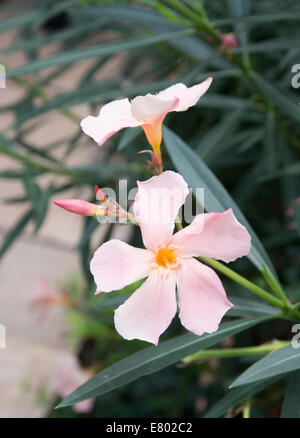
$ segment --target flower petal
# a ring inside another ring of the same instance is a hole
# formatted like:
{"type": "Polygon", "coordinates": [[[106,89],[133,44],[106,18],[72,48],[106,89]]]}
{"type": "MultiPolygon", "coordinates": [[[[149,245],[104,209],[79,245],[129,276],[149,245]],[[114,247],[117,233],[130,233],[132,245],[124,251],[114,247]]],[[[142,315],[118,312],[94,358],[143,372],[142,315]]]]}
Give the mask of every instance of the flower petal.
{"type": "Polygon", "coordinates": [[[110,102],[102,107],[97,117],[91,116],[84,118],[81,122],[81,126],[84,132],[95,140],[100,146],[115,133],[126,127],[135,127],[142,124],[134,118],[131,112],[131,106],[129,101],[127,98],[110,102]]]}
{"type": "Polygon", "coordinates": [[[174,228],[174,222],[180,208],[183,204],[188,193],[188,187],[182,176],[175,172],[171,171],[166,171],[158,176],[155,176],[146,181],[142,182],[138,181],[138,191],[133,206],[133,212],[140,225],[143,239],[145,247],[153,251],[159,248],[162,244],[166,244],[170,241],[174,228]]]}
{"type": "Polygon", "coordinates": [[[185,257],[198,256],[208,257],[230,262],[249,253],[251,246],[251,238],[246,228],[237,221],[231,209],[221,213],[206,213],[197,215],[191,224],[174,235],[172,239],[172,243],[179,246],[181,255],[185,257]]]}
{"type": "Polygon", "coordinates": [[[216,331],[221,320],[226,311],[233,306],[227,298],[222,284],[216,273],[210,268],[204,265],[196,260],[192,258],[183,261],[181,267],[178,271],[177,276],[178,284],[179,306],[180,310],[179,317],[183,326],[196,335],[201,335],[205,332],[210,333],[216,331]]]}
{"type": "Polygon", "coordinates": [[[191,107],[195,105],[203,94],[207,91],[213,79],[210,77],[201,83],[186,89],[186,90],[181,91],[177,96],[179,100],[179,102],[175,109],[175,111],[184,111],[191,107]]]}
{"type": "Polygon", "coordinates": [[[175,97],[176,97],[182,92],[186,91],[188,88],[185,84],[181,83],[177,83],[169,87],[164,90],[161,91],[156,95],[160,98],[167,100],[169,100],[175,97]]]}
{"type": "Polygon", "coordinates": [[[174,95],[169,99],[163,99],[156,95],[148,94],[144,96],[138,96],[133,99],[131,103],[131,110],[133,115],[135,119],[141,122],[146,122],[152,124],[159,120],[161,123],[166,114],[174,108],[178,104],[178,100],[174,95]]]}
{"type": "Polygon", "coordinates": [[[164,332],[171,322],[177,311],[177,307],[175,289],[175,279],[173,275],[168,275],[164,280],[156,269],[150,275],[146,281],[130,297],[130,298],[115,311],[115,327],[122,337],[129,340],[138,339],[153,343],[157,345],[159,340],[159,336],[164,332]]]}
{"type": "Polygon", "coordinates": [[[133,247],[124,242],[114,239],[101,245],[96,251],[90,263],[90,268],[95,280],[98,290],[105,292],[109,292],[113,290],[118,290],[132,283],[148,276],[151,268],[151,264],[153,260],[153,254],[146,250],[133,247]]]}

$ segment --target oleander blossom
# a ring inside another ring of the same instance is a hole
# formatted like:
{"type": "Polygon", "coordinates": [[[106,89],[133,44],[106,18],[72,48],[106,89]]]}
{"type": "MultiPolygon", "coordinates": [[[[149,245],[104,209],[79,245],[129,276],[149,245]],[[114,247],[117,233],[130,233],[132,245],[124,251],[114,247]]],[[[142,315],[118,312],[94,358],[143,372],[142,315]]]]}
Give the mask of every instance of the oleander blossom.
{"type": "Polygon", "coordinates": [[[81,121],[81,126],[84,132],[91,137],[100,145],[107,141],[112,135],[124,128],[141,126],[143,129],[150,144],[155,152],[159,153],[162,136],[162,124],[165,117],[169,112],[175,111],[179,112],[184,111],[196,104],[199,99],[208,89],[212,81],[211,76],[201,83],[188,88],[183,83],[178,83],[154,95],[150,94],[143,96],[137,96],[131,101],[127,98],[116,100],[106,104],[101,108],[98,117],[89,115],[81,121]]]}
{"type": "Polygon", "coordinates": [[[107,292],[120,289],[140,279],[147,278],[142,284],[115,312],[115,326],[120,335],[129,340],[138,339],[150,342],[157,345],[161,334],[166,330],[177,312],[176,287],[178,293],[179,317],[183,326],[194,334],[199,335],[216,331],[223,316],[232,305],[228,299],[220,279],[214,271],[194,258],[198,256],[213,258],[229,262],[248,254],[250,249],[250,236],[245,228],[236,219],[231,209],[221,213],[205,213],[197,215],[189,226],[173,234],[175,219],[188,194],[188,187],[181,175],[172,171],[167,171],[144,182],[138,182],[138,190],[133,206],[133,212],[140,226],[145,249],[135,248],[119,240],[111,240],[101,245],[96,251],[91,262],[91,271],[94,276],[98,291],[107,292]]]}

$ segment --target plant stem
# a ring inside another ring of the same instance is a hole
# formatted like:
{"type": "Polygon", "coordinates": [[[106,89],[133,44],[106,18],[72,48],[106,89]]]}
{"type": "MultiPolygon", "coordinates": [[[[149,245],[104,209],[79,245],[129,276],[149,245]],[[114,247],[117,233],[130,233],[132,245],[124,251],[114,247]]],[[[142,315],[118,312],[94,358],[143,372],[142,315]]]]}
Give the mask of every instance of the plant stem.
{"type": "Polygon", "coordinates": [[[242,410],[243,414],[242,413],[243,417],[244,418],[250,418],[250,410],[251,406],[250,404],[250,400],[248,400],[244,405],[243,412],[242,410]]]}
{"type": "Polygon", "coordinates": [[[259,355],[262,354],[262,355],[267,354],[273,352],[290,344],[290,341],[285,341],[273,340],[272,342],[258,346],[252,347],[235,348],[227,349],[214,349],[202,350],[192,355],[186,357],[182,360],[184,364],[189,364],[194,361],[204,359],[221,358],[229,358],[245,356],[259,355]]]}
{"type": "Polygon", "coordinates": [[[271,288],[284,303],[286,303],[287,307],[292,308],[292,305],[285,294],[281,286],[276,280],[267,270],[265,266],[264,265],[264,269],[260,270],[261,273],[271,288]]]}

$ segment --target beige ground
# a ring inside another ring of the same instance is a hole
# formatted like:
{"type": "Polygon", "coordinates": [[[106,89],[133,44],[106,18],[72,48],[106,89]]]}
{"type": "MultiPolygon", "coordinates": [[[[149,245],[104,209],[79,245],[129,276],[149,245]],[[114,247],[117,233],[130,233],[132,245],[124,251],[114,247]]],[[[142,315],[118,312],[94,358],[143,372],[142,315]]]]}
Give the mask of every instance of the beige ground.
{"type": "MultiPolygon", "coordinates": [[[[7,337],[7,349],[0,349],[0,417],[38,417],[46,414],[48,403],[41,403],[38,396],[41,387],[47,386],[53,374],[53,370],[68,352],[64,316],[60,308],[53,308],[42,320],[38,320],[29,307],[30,298],[36,277],[42,276],[54,286],[69,274],[79,269],[78,255],[74,249],[81,232],[82,218],[69,214],[52,204],[45,222],[38,235],[34,235],[29,227],[18,241],[5,255],[0,264],[0,324],[5,325],[7,337]]],[[[54,111],[41,118],[43,122],[40,127],[30,134],[28,140],[42,148],[46,145],[77,131],[78,125],[54,111]]],[[[15,181],[0,179],[0,240],[2,240],[6,232],[16,222],[28,207],[24,204],[14,205],[4,204],[1,199],[17,196],[23,193],[22,185],[15,181]]],[[[80,64],[51,84],[48,90],[49,96],[73,88],[91,62],[81,62],[80,64]]],[[[92,162],[98,152],[97,146],[86,138],[82,144],[72,156],[69,164],[75,165],[92,162]]],[[[0,106],[16,101],[23,93],[22,88],[11,81],[7,81],[6,89],[0,89],[1,97],[0,106]]],[[[1,59],[11,67],[24,63],[22,53],[15,53],[1,59]]],[[[11,114],[0,113],[0,132],[4,131],[13,121],[11,114]]],[[[4,47],[10,43],[14,37],[14,32],[1,33],[0,47],[4,47]]],[[[13,161],[0,155],[0,170],[17,167],[13,161]]],[[[84,193],[76,193],[72,192],[60,194],[60,198],[73,197],[84,197],[84,193]]],[[[87,115],[87,107],[75,108],[79,117],[87,115]]],[[[43,55],[46,56],[54,50],[54,46],[43,49],[43,55]]],[[[119,227],[115,232],[124,234],[125,228],[119,227]]],[[[110,68],[103,74],[110,76],[110,68]]]]}

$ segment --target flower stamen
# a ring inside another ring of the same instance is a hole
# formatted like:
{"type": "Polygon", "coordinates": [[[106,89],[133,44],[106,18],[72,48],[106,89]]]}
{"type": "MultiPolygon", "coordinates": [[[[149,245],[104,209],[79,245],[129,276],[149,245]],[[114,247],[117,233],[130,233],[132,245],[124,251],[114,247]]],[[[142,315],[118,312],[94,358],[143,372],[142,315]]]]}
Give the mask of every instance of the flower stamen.
{"type": "Polygon", "coordinates": [[[174,248],[168,247],[163,247],[156,252],[155,257],[155,261],[158,267],[166,269],[171,267],[175,265],[177,261],[177,257],[174,248]]]}

